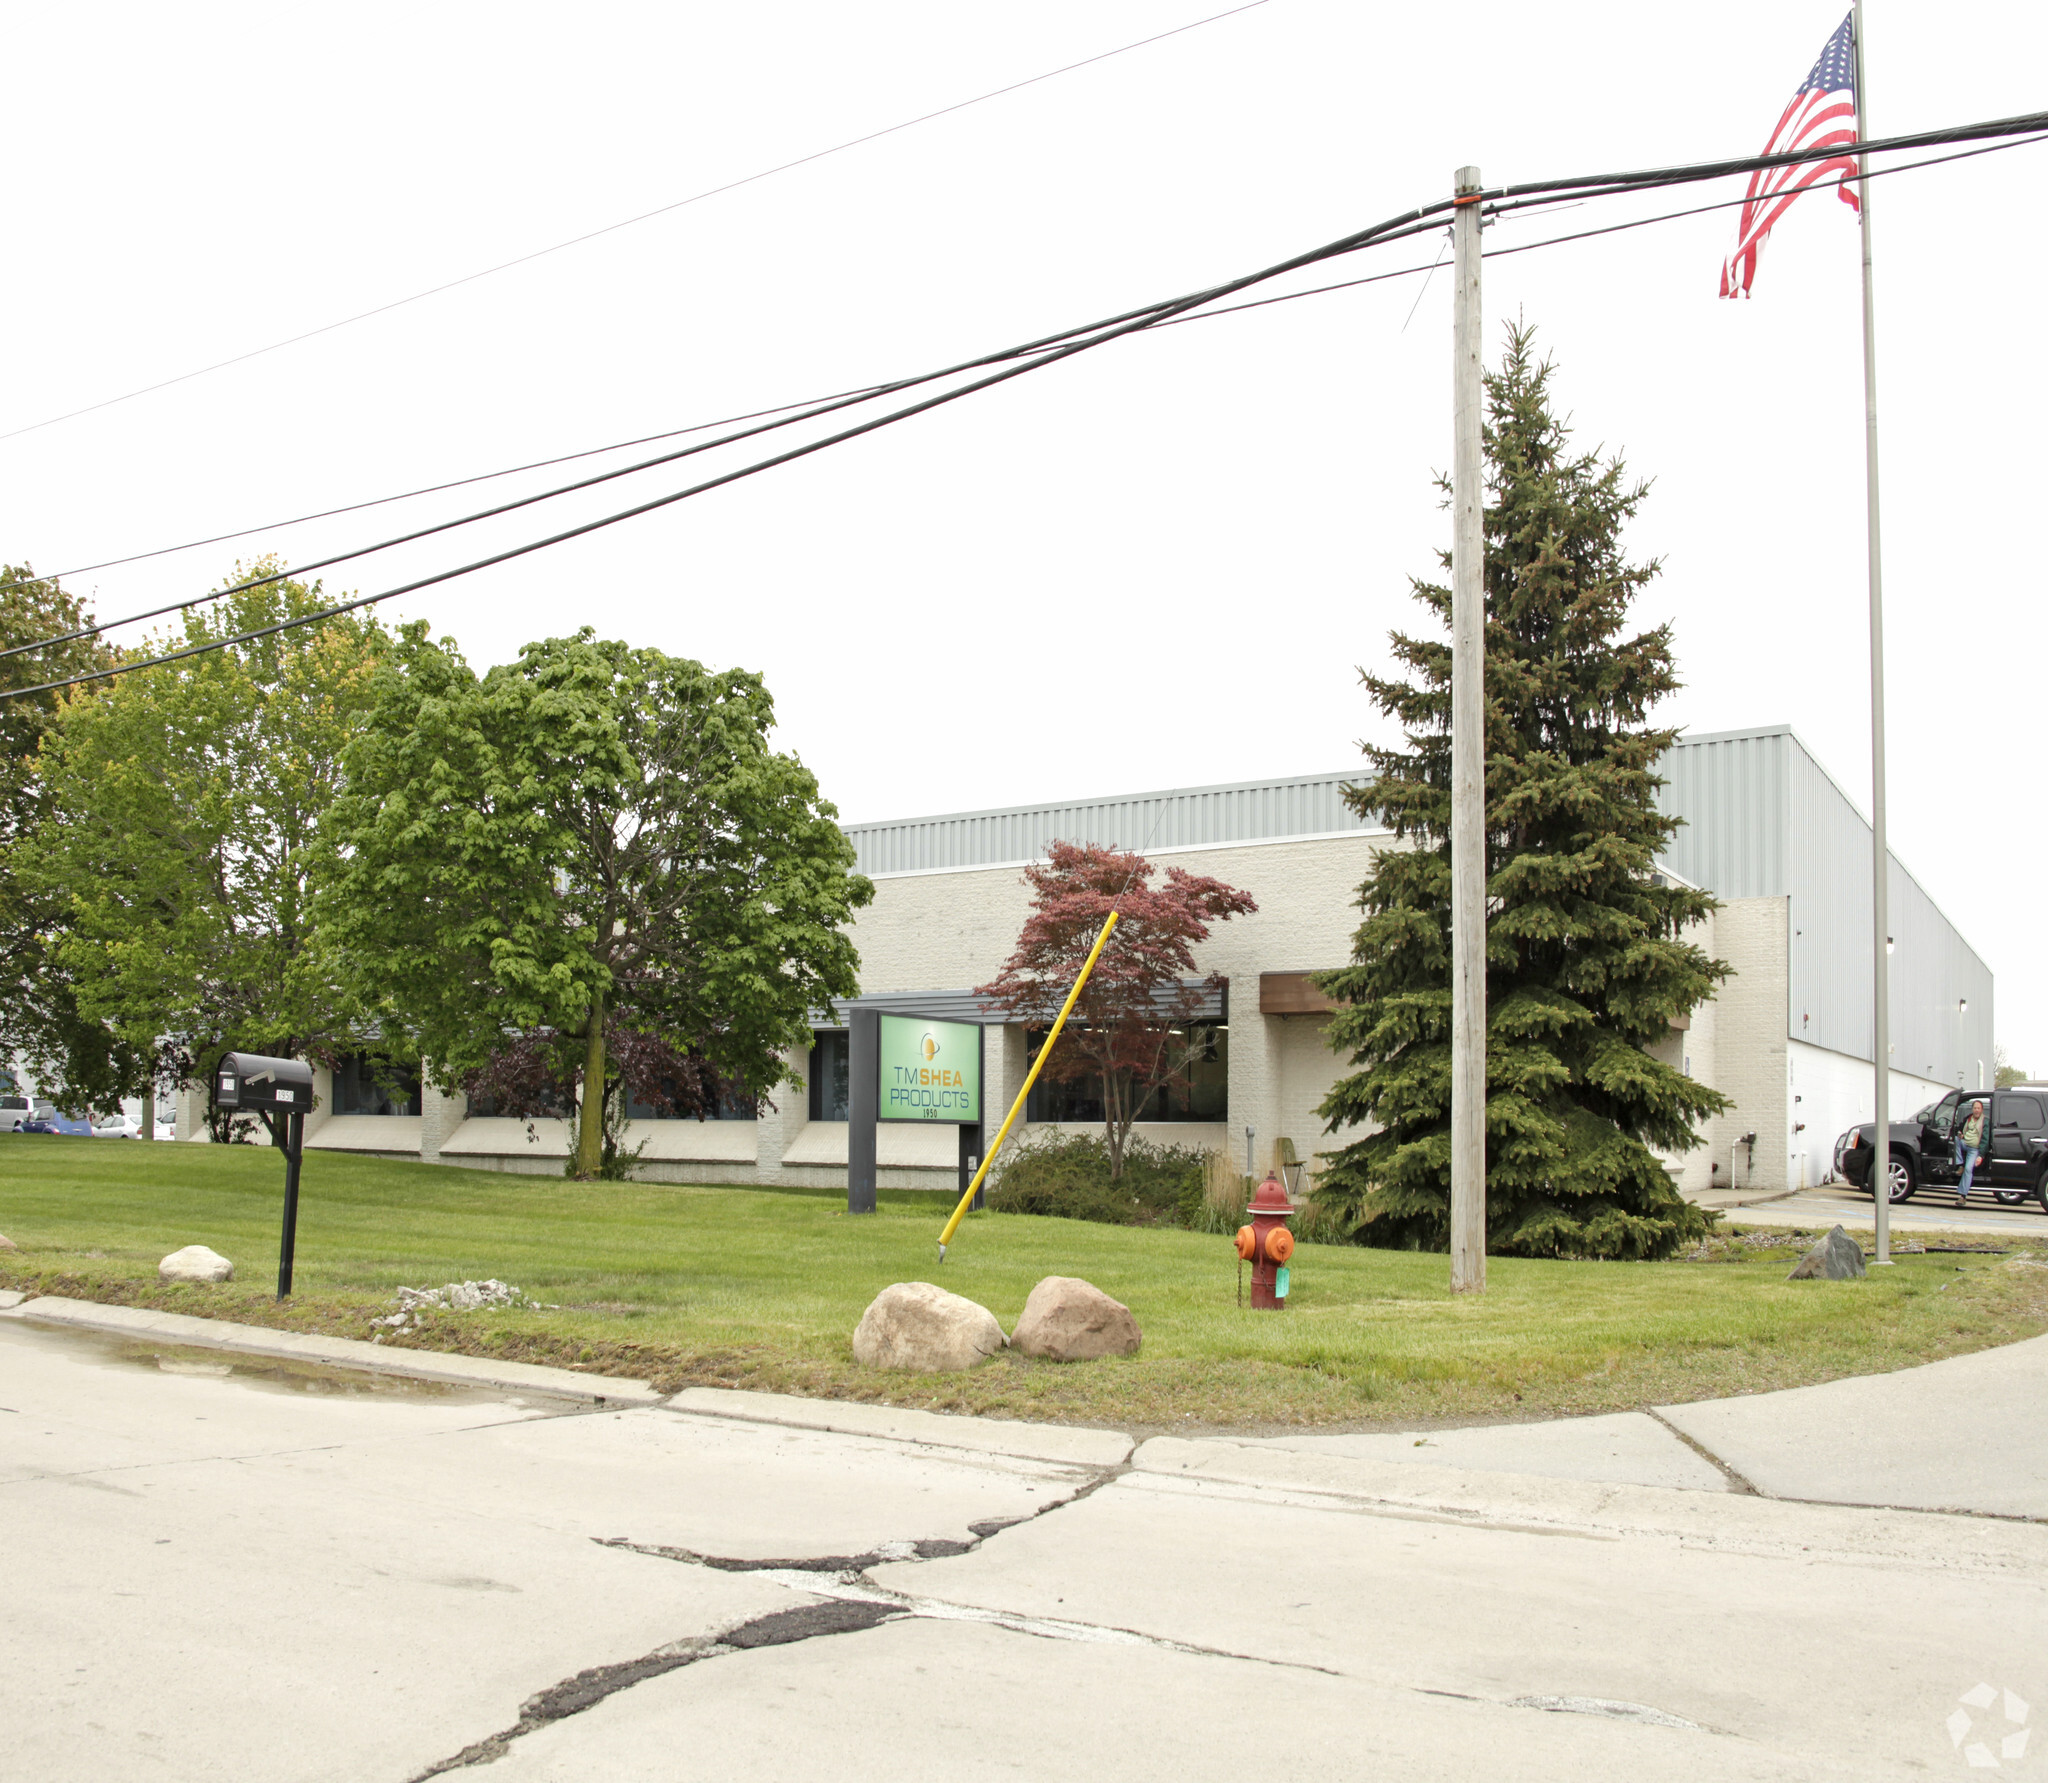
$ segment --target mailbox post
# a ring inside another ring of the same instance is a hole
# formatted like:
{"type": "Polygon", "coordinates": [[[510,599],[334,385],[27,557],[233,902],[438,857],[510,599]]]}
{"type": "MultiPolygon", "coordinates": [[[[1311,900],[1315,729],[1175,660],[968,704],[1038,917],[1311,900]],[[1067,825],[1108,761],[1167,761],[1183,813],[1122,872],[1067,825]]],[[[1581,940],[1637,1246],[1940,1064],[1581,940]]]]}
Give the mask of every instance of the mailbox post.
{"type": "Polygon", "coordinates": [[[314,1103],[311,1067],[300,1061],[239,1053],[224,1054],[216,1070],[213,1099],[218,1109],[260,1114],[275,1146],[284,1154],[286,1171],[277,1296],[282,1301],[292,1290],[299,1182],[305,1116],[314,1103]]]}

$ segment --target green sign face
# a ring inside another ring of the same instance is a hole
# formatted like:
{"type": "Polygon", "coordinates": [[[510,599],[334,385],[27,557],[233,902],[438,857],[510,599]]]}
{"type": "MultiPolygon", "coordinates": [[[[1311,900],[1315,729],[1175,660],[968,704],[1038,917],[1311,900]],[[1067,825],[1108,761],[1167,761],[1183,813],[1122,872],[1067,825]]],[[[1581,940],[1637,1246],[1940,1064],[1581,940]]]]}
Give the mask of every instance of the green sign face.
{"type": "Polygon", "coordinates": [[[877,1118],[882,1121],[927,1121],[971,1125],[981,1121],[981,1034],[978,1025],[884,1014],[880,1018],[880,1082],[877,1118]]]}

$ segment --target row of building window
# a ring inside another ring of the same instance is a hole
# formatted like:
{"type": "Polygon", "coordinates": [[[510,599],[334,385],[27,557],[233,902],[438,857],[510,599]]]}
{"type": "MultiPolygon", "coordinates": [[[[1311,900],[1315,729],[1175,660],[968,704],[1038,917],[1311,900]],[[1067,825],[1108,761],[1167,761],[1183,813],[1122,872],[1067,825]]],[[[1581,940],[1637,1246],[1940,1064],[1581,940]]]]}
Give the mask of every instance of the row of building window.
{"type": "MultiPolygon", "coordinates": [[[[1220,1022],[1195,1022],[1175,1032],[1172,1044],[1185,1050],[1184,1081],[1168,1085],[1149,1096],[1136,1118],[1146,1122],[1219,1122],[1227,1119],[1228,1027],[1220,1022]]],[[[809,1118],[814,1121],[846,1121],[849,1117],[849,1035],[844,1031],[818,1031],[809,1062],[809,1118]]],[[[1053,1081],[1042,1078],[1033,1087],[1026,1105],[1026,1121],[1093,1123],[1105,1119],[1100,1080],[1053,1081]]],[[[1043,1041],[1043,1032],[1032,1035],[1029,1056],[1034,1060],[1043,1041]]],[[[1005,1110],[985,1110],[985,1119],[999,1119],[1005,1110]]]]}
{"type": "MultiPolygon", "coordinates": [[[[1137,1117],[1144,1122],[1218,1122],[1227,1119],[1228,1027],[1222,1023],[1196,1022],[1175,1034],[1175,1044],[1186,1047],[1184,1079],[1152,1093],[1137,1117]]],[[[333,1072],[333,1112],[338,1115],[419,1115],[423,1109],[420,1071],[363,1055],[345,1055],[333,1072]]],[[[809,1118],[814,1121],[848,1120],[849,1088],[848,1034],[843,1030],[817,1032],[809,1059],[809,1118]]],[[[1027,1121],[1091,1123],[1104,1119],[1100,1080],[1054,1081],[1042,1078],[1033,1088],[1026,1107],[1027,1121]]],[[[467,1112],[474,1117],[570,1118],[574,1109],[560,1097],[544,1094],[515,1108],[485,1096],[471,1099],[467,1112]]],[[[742,1120],[756,1117],[751,1102],[728,1096],[707,1119],[742,1120]]],[[[657,1114],[652,1105],[632,1096],[625,1111],[631,1121],[689,1117],[657,1114]]],[[[1029,1056],[1035,1060],[1044,1034],[1032,1035],[1029,1056]]]]}
{"type": "MultiPolygon", "coordinates": [[[[362,1055],[344,1055],[333,1072],[333,1112],[337,1115],[419,1115],[423,1109],[420,1071],[362,1055]]],[[[571,1119],[574,1105],[555,1093],[544,1091],[514,1106],[485,1095],[470,1099],[467,1113],[482,1118],[505,1116],[527,1119],[571,1119]]],[[[742,1098],[727,1095],[707,1118],[719,1120],[753,1120],[754,1107],[742,1098]]],[[[628,1120],[688,1119],[693,1117],[657,1112],[651,1104],[630,1096],[625,1110],[628,1120]]]]}

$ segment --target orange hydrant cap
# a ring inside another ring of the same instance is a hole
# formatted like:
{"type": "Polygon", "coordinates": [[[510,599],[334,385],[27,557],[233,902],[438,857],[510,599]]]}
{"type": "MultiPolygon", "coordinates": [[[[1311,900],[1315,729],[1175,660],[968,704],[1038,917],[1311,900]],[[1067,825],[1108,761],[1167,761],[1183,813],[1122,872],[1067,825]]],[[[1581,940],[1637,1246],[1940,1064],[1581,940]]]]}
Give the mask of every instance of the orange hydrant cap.
{"type": "Polygon", "coordinates": [[[1257,1236],[1253,1228],[1248,1225],[1239,1229],[1235,1236],[1235,1247],[1240,1258],[1249,1261],[1255,1257],[1257,1249],[1257,1236]]]}
{"type": "Polygon", "coordinates": [[[1294,1235],[1283,1226],[1270,1230],[1265,1236],[1265,1248],[1267,1260],[1276,1265],[1287,1264],[1295,1247],[1294,1235]]]}

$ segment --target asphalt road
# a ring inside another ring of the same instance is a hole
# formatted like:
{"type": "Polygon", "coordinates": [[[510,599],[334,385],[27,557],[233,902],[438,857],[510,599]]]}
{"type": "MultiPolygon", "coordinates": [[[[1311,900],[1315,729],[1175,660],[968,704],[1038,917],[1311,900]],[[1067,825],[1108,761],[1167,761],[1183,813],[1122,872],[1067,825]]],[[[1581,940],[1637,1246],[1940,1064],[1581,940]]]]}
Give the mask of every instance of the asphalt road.
{"type": "Polygon", "coordinates": [[[1166,1440],[700,1391],[624,1409],[308,1369],[38,1326],[0,1315],[0,1771],[39,1783],[138,1778],[364,1782],[477,1772],[504,1783],[1087,1775],[1183,1782],[1260,1773],[1409,1779],[1906,1779],[1968,1774],[1973,1745],[2008,1774],[2041,1774],[2030,1721],[2048,1708],[2048,1339],[1891,1376],[1650,1414],[1412,1437],[1166,1440]]]}

